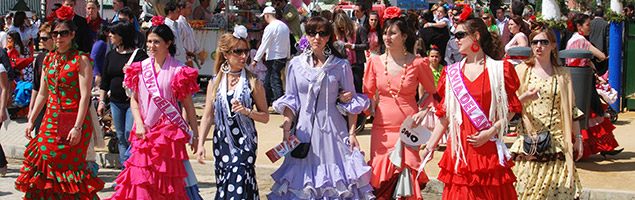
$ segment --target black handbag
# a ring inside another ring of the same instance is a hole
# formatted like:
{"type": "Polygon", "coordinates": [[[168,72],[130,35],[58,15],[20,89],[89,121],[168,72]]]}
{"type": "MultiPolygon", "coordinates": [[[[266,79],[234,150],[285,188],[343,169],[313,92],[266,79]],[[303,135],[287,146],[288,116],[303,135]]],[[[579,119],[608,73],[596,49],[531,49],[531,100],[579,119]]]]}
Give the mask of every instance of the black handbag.
{"type": "MultiPolygon", "coordinates": [[[[557,80],[555,77],[556,75],[554,74],[554,78],[555,82],[552,100],[552,107],[550,113],[550,122],[547,131],[542,131],[538,133],[534,136],[534,135],[527,134],[524,136],[523,151],[528,155],[533,155],[547,151],[551,148],[551,133],[550,133],[552,122],[554,106],[555,106],[555,101],[557,85],[557,80]]],[[[522,119],[525,122],[526,130],[530,131],[534,131],[534,130],[529,120],[525,114],[522,119]],[[532,128],[527,129],[528,126],[532,128]]]]}
{"type": "MultiPolygon", "coordinates": [[[[292,157],[302,159],[307,157],[311,147],[311,142],[309,141],[310,142],[303,142],[301,143],[290,153],[292,157]]],[[[311,120],[313,123],[315,120],[316,113],[318,104],[317,99],[319,99],[319,91],[316,97],[315,107],[311,120]]],[[[311,129],[311,134],[309,135],[309,139],[310,141],[313,132],[313,126],[311,129]]],[[[316,122],[313,124],[319,126],[319,123],[316,122]]],[[[297,116],[295,120],[297,122],[298,118],[297,116]]],[[[295,125],[294,123],[294,127],[298,124],[296,123],[295,125]]]]}

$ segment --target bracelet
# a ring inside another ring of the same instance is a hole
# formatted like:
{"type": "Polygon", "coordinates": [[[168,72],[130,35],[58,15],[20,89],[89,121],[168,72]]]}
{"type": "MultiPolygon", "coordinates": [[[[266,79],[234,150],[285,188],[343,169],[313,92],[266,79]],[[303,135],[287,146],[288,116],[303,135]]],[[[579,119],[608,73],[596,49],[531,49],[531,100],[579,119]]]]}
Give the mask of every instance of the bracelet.
{"type": "Polygon", "coordinates": [[[500,129],[500,128],[497,127],[499,126],[494,125],[495,131],[498,133],[500,129]]]}
{"type": "Polygon", "coordinates": [[[101,104],[105,105],[107,103],[105,101],[101,100],[99,100],[99,104],[101,104]]]}
{"type": "Polygon", "coordinates": [[[583,137],[580,133],[579,135],[575,135],[576,139],[577,138],[583,139],[583,137]]]}
{"type": "Polygon", "coordinates": [[[248,117],[250,117],[253,112],[253,109],[251,109],[250,108],[249,113],[247,116],[248,117]]]}
{"type": "Polygon", "coordinates": [[[79,126],[73,126],[73,130],[74,129],[78,131],[81,131],[83,129],[79,126]]]}

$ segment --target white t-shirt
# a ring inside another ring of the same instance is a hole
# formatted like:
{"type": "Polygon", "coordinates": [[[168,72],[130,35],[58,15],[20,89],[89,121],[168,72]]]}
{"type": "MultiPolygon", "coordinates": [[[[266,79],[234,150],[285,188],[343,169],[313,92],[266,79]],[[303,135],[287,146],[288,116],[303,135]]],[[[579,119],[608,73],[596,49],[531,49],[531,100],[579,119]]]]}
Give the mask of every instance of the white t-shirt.
{"type": "Polygon", "coordinates": [[[289,29],[286,24],[279,20],[275,20],[266,26],[266,27],[262,36],[262,40],[254,59],[257,61],[261,60],[262,56],[266,53],[266,57],[265,60],[273,60],[287,58],[290,56],[290,50],[289,29]]]}

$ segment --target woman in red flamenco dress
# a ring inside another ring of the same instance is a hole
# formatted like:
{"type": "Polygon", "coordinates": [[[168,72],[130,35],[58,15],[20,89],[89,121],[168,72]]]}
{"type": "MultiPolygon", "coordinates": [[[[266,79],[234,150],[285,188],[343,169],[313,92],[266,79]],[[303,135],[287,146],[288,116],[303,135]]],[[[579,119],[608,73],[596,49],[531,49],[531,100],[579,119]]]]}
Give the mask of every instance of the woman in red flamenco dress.
{"type": "MultiPolygon", "coordinates": [[[[90,117],[88,113],[92,76],[92,64],[89,55],[75,49],[72,42],[75,35],[75,27],[72,21],[68,20],[57,19],[52,26],[51,35],[58,49],[48,53],[44,59],[40,89],[27,125],[26,136],[30,141],[26,147],[24,165],[15,183],[15,188],[26,193],[24,199],[86,200],[91,199],[99,199],[96,193],[102,189],[105,184],[94,173],[86,169],[86,153],[92,133],[90,117]],[[34,122],[46,102],[47,107],[39,132],[34,138],[30,137],[34,122]]],[[[62,7],[61,10],[72,9],[62,7]]]]}
{"type": "Polygon", "coordinates": [[[474,199],[500,200],[518,199],[513,183],[517,181],[511,169],[513,165],[510,154],[502,140],[508,120],[513,114],[521,111],[522,106],[515,93],[519,86],[519,81],[513,66],[507,61],[493,60],[503,56],[502,47],[497,45],[500,38],[494,34],[490,34],[482,20],[472,18],[459,22],[455,35],[459,51],[467,57],[459,63],[445,67],[440,77],[437,92],[443,98],[437,109],[437,115],[440,119],[423,151],[423,155],[431,153],[438,143],[440,136],[448,128],[448,148],[444,153],[438,165],[441,169],[438,178],[444,185],[443,199],[474,199]],[[481,110],[480,115],[475,116],[476,110],[481,110]],[[467,116],[466,112],[470,113],[472,117],[467,116]]]}

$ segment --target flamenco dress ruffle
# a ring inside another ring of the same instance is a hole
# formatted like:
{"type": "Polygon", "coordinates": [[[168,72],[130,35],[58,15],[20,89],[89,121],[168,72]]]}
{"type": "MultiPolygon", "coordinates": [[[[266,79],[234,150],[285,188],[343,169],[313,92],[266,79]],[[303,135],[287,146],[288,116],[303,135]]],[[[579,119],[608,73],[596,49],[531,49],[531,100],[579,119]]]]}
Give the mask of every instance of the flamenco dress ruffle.
{"type": "Polygon", "coordinates": [[[115,181],[117,185],[115,194],[109,199],[144,200],[183,199],[189,199],[185,191],[186,184],[184,179],[188,176],[184,166],[183,161],[188,159],[185,145],[190,138],[190,136],[175,125],[171,124],[165,117],[146,133],[146,139],[137,138],[134,126],[130,136],[131,146],[130,154],[132,154],[124,164],[126,168],[122,172],[115,181]]]}
{"type": "MultiPolygon", "coordinates": [[[[362,152],[356,147],[351,153],[347,131],[315,131],[311,136],[311,147],[307,157],[302,159],[293,157],[289,155],[285,157],[284,163],[271,176],[275,182],[271,189],[271,193],[267,195],[268,199],[374,199],[373,188],[369,183],[371,176],[371,167],[367,165],[362,152]]],[[[358,113],[368,107],[370,101],[361,95],[356,95],[350,103],[334,106],[328,109],[338,109],[342,112],[358,113]]],[[[297,113],[300,108],[298,97],[291,95],[285,95],[274,102],[273,106],[276,111],[283,111],[287,107],[297,113]]],[[[321,122],[318,124],[327,123],[329,128],[335,128],[333,122],[321,122]]],[[[315,126],[316,130],[321,129],[315,126]]]]}
{"type": "MultiPolygon", "coordinates": [[[[598,116],[595,112],[591,112],[589,119],[589,128],[587,129],[581,130],[581,134],[583,137],[584,150],[583,152],[584,154],[582,158],[587,158],[592,155],[600,152],[607,151],[611,151],[618,147],[619,145],[615,138],[613,132],[616,128],[610,121],[610,117],[598,116]]],[[[603,105],[604,109],[606,109],[608,105],[603,105]]]]}

